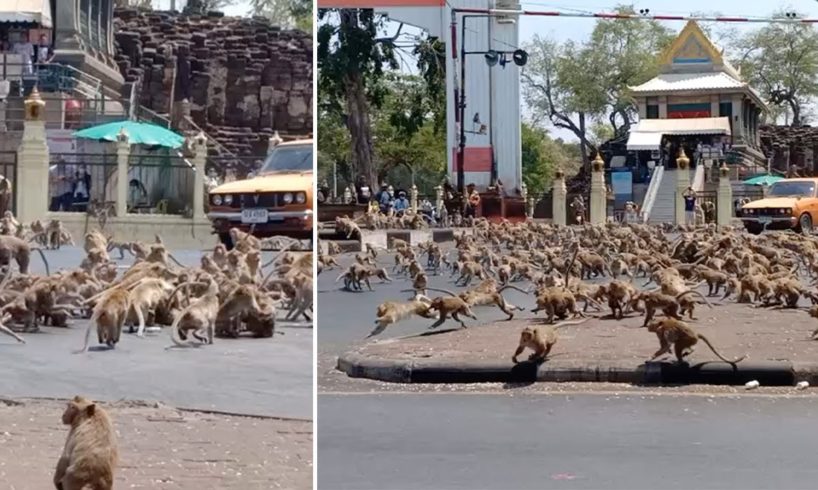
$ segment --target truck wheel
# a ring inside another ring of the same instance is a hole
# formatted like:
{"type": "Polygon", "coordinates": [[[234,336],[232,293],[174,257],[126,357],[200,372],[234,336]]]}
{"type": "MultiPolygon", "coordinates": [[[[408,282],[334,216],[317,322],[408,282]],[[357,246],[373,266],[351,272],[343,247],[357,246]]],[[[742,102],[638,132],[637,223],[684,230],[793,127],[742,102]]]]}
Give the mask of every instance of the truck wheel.
{"type": "Polygon", "coordinates": [[[229,233],[225,232],[226,233],[219,233],[219,239],[220,241],[226,248],[229,251],[233,249],[233,242],[231,237],[229,233]]]}
{"type": "Polygon", "coordinates": [[[811,216],[807,213],[803,213],[800,217],[798,227],[800,228],[800,232],[806,235],[811,235],[813,230],[813,225],[811,216]]]}

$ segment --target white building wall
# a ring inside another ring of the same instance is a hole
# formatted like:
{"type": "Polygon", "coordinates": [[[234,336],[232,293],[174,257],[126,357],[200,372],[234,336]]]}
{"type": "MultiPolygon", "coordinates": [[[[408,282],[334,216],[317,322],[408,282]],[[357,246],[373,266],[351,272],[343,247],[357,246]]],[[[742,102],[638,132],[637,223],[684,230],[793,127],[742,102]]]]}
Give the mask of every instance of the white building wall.
{"type": "MultiPolygon", "coordinates": [[[[520,68],[510,62],[503,68],[498,65],[489,69],[482,55],[468,55],[466,62],[466,106],[464,118],[466,134],[467,164],[471,154],[479,153],[487,154],[492,148],[498,168],[498,177],[508,192],[513,193],[522,183],[520,131],[520,68]],[[480,121],[488,127],[485,135],[470,133],[479,130],[479,124],[472,124],[475,113],[479,114],[480,121]]],[[[438,35],[446,44],[447,142],[448,152],[447,159],[451,183],[456,183],[457,172],[456,161],[459,137],[459,128],[455,121],[457,104],[454,98],[455,88],[459,89],[461,61],[460,50],[465,37],[466,51],[484,51],[491,49],[502,51],[512,51],[519,46],[519,31],[517,23],[500,23],[495,19],[479,18],[469,18],[464,37],[462,33],[464,15],[457,15],[457,60],[451,58],[451,11],[448,6],[440,7],[392,7],[376,8],[395,20],[425,29],[432,35],[438,35]]],[[[490,184],[491,174],[490,168],[472,169],[466,164],[465,184],[473,183],[482,188],[490,184]]],[[[490,0],[452,0],[448,3],[456,8],[490,8],[494,3],[490,0]]]]}

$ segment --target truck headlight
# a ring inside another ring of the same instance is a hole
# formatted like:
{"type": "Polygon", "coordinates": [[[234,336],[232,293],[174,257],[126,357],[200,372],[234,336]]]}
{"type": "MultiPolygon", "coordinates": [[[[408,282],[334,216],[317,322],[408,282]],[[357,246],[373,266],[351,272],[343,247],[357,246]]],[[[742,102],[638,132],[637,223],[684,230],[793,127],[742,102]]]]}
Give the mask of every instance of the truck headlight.
{"type": "Polygon", "coordinates": [[[230,194],[228,194],[224,196],[223,199],[225,205],[229,205],[231,204],[233,200],[233,196],[230,194]]]}
{"type": "Polygon", "coordinates": [[[283,196],[283,202],[286,204],[291,204],[293,201],[293,194],[291,193],[285,193],[283,196]]]}
{"type": "Polygon", "coordinates": [[[300,193],[296,193],[295,199],[298,204],[302,204],[305,203],[306,199],[306,194],[302,192],[298,192],[300,193]]]}
{"type": "Polygon", "coordinates": [[[217,206],[221,205],[222,203],[222,196],[218,194],[216,194],[212,196],[212,203],[217,206]]]}

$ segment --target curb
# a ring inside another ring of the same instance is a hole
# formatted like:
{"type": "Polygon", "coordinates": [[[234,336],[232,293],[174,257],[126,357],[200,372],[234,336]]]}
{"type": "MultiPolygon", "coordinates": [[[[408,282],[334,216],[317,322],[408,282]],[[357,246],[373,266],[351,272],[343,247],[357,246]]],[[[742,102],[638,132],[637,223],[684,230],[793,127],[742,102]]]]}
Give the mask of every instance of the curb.
{"type": "Polygon", "coordinates": [[[635,366],[616,364],[591,364],[584,366],[556,366],[549,362],[539,365],[529,362],[514,363],[501,361],[457,362],[410,360],[394,360],[373,358],[354,353],[345,353],[338,358],[337,369],[354,378],[364,378],[393,383],[470,383],[597,382],[624,383],[643,385],[708,384],[713,385],[742,385],[749,381],[756,380],[763,386],[794,386],[797,380],[807,380],[812,384],[818,380],[818,363],[800,363],[794,366],[791,362],[771,361],[739,364],[735,367],[721,362],[707,362],[688,366],[665,362],[651,362],[635,366]]]}

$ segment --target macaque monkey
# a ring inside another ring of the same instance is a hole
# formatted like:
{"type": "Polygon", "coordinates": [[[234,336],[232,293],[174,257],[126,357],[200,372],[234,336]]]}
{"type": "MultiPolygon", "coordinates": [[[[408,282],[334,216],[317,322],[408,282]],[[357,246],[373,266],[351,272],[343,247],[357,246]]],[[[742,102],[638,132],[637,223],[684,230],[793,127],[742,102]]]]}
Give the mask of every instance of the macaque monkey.
{"type": "Polygon", "coordinates": [[[102,490],[112,490],[114,481],[114,475],[118,461],[118,451],[115,430],[108,414],[98,405],[80,396],[76,396],[68,402],[62,417],[63,424],[70,426],[63,452],[58,462],[53,481],[57,490],[81,490],[85,489],[102,490]]]}

